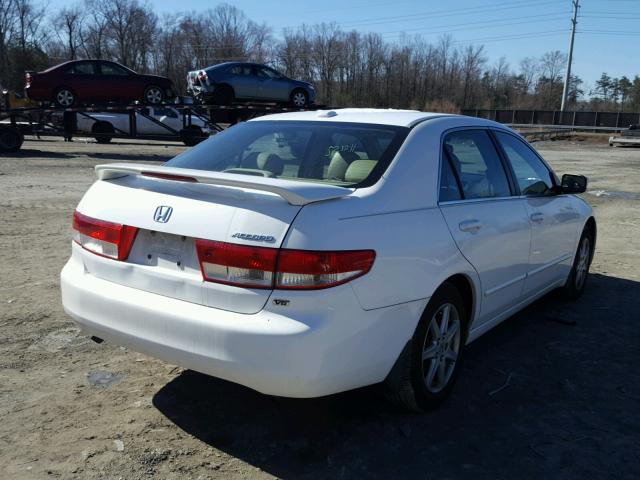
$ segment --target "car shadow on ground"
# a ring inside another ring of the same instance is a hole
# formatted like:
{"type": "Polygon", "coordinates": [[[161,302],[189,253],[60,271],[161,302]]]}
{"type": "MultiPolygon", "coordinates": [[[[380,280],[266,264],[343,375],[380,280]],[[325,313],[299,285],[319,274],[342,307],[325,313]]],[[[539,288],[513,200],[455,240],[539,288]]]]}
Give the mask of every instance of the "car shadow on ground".
{"type": "Polygon", "coordinates": [[[155,407],[181,429],[208,444],[280,478],[398,478],[402,477],[463,478],[531,478],[638,477],[640,470],[637,445],[640,428],[640,376],[636,367],[640,356],[640,282],[592,274],[585,294],[577,303],[568,303],[551,293],[468,346],[462,375],[451,397],[438,410],[421,415],[402,413],[386,402],[376,386],[319,399],[297,400],[265,396],[240,386],[187,370],[157,392],[153,400],[155,407]]]}

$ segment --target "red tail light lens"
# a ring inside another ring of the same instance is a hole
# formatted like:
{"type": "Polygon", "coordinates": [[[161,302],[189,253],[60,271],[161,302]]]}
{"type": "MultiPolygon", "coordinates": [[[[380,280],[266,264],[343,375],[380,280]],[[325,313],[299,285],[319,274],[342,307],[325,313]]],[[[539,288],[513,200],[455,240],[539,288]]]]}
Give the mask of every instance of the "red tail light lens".
{"type": "Polygon", "coordinates": [[[252,288],[275,289],[318,289],[332,287],[352,280],[367,273],[372,267],[375,256],[374,250],[328,252],[324,251],[282,250],[270,248],[241,245],[199,239],[195,242],[204,280],[213,282],[252,288]]]}
{"type": "Polygon", "coordinates": [[[198,75],[198,79],[201,83],[205,83],[207,81],[208,77],[206,73],[204,72],[200,72],[198,75]]]}
{"type": "Polygon", "coordinates": [[[82,214],[76,211],[73,218],[73,230],[74,228],[73,240],[87,250],[102,256],[122,261],[127,259],[137,233],[138,229],[134,227],[99,220],[82,214]]]}
{"type": "Polygon", "coordinates": [[[345,283],[365,274],[371,269],[376,253],[372,250],[350,251],[339,251],[333,252],[323,251],[283,250],[279,254],[275,288],[280,289],[314,289],[327,288],[345,283]]]}
{"type": "Polygon", "coordinates": [[[214,282],[251,288],[272,288],[275,267],[278,250],[272,248],[256,247],[197,239],[196,247],[204,280],[214,282]]]}

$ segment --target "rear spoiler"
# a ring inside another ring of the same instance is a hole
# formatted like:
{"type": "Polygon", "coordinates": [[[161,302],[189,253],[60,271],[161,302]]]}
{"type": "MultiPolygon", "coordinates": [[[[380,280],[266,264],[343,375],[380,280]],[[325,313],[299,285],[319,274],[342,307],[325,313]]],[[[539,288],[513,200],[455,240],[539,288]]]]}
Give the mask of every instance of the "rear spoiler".
{"type": "Polygon", "coordinates": [[[131,163],[115,163],[113,164],[97,165],[95,169],[98,180],[108,180],[133,175],[141,175],[159,178],[166,180],[188,182],[194,182],[212,185],[245,188],[273,193],[278,195],[292,205],[300,206],[316,202],[348,196],[354,190],[343,187],[317,184],[308,182],[253,176],[241,174],[208,171],[151,165],[143,165],[131,163]]]}

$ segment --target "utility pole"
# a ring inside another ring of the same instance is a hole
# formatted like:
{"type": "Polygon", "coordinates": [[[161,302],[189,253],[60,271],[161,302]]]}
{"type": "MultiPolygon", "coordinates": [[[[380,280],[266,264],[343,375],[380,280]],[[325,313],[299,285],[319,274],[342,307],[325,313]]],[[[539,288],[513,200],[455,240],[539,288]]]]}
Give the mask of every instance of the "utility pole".
{"type": "Polygon", "coordinates": [[[578,8],[579,10],[579,0],[572,0],[573,7],[572,28],[569,49],[567,66],[563,90],[561,106],[561,112],[564,112],[568,94],[571,71],[573,53],[575,32],[576,31],[578,8]]]}

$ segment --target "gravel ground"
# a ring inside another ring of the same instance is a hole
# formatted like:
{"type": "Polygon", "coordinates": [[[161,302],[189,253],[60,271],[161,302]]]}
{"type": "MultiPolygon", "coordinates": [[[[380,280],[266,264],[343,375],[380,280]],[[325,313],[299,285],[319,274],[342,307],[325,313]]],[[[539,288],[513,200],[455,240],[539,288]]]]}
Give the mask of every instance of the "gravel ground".
{"type": "Polygon", "coordinates": [[[114,345],[97,345],[81,336],[60,305],[58,275],[69,253],[71,215],[80,197],[93,180],[93,165],[114,161],[162,161],[182,151],[184,147],[126,141],[105,146],[93,143],[29,140],[20,154],[0,158],[0,479],[55,478],[106,479],[168,478],[386,478],[413,477],[493,479],[500,478],[640,478],[640,281],[640,149],[608,147],[587,141],[540,142],[535,145],[558,171],[588,174],[591,186],[585,197],[594,207],[600,227],[597,250],[585,296],[576,303],[565,303],[552,293],[472,344],[455,393],[438,411],[423,415],[405,415],[386,404],[375,387],[315,400],[292,400],[263,396],[249,389],[179,368],[114,345]]]}

